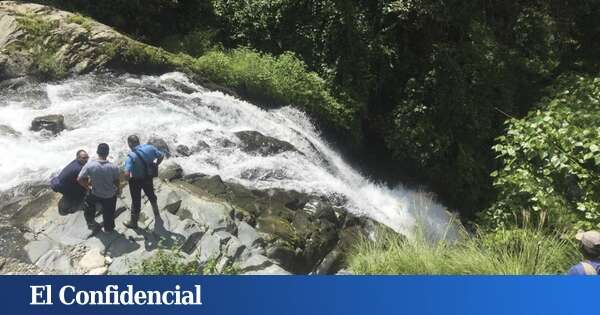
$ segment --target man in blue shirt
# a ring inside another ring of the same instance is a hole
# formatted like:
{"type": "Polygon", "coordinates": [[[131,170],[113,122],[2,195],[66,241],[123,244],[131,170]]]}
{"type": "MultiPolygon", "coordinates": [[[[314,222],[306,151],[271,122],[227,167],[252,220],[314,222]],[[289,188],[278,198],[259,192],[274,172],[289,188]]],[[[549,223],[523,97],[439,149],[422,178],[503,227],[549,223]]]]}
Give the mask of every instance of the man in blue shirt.
{"type": "Polygon", "coordinates": [[[586,232],[581,232],[576,235],[576,239],[580,241],[580,250],[584,257],[584,261],[572,267],[567,274],[572,275],[600,275],[600,232],[596,231],[588,231],[586,232]]]}
{"type": "Polygon", "coordinates": [[[59,214],[64,215],[77,211],[83,203],[87,190],[78,183],[77,178],[83,166],[87,163],[89,156],[85,150],[79,150],[76,154],[76,159],[71,162],[61,170],[60,174],[51,180],[51,187],[55,192],[59,192],[63,195],[58,204],[59,214]]]}
{"type": "Polygon", "coordinates": [[[129,180],[129,187],[132,200],[131,211],[131,221],[123,223],[127,228],[138,229],[138,221],[141,209],[141,191],[143,190],[151,205],[155,216],[159,216],[157,198],[154,191],[153,182],[153,178],[157,176],[158,165],[163,161],[164,154],[151,144],[141,144],[139,139],[136,135],[132,135],[127,138],[128,145],[131,150],[125,163],[125,175],[129,180]]]}

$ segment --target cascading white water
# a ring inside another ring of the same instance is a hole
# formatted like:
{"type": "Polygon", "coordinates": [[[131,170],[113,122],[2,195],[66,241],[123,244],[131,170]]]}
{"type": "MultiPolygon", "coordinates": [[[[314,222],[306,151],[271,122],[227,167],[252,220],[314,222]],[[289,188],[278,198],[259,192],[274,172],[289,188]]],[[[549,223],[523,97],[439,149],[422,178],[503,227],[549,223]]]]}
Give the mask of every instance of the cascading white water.
{"type": "Polygon", "coordinates": [[[428,194],[398,187],[391,189],[371,182],[349,166],[321,137],[306,115],[290,106],[268,111],[219,92],[209,91],[191,82],[182,73],[170,73],[160,76],[135,76],[89,75],[73,78],[59,83],[32,85],[26,88],[2,91],[0,95],[0,125],[6,125],[17,131],[19,136],[0,133],[0,192],[28,183],[46,181],[72,159],[79,148],[93,153],[98,142],[107,142],[111,147],[111,159],[118,163],[122,162],[128,151],[125,140],[129,134],[138,134],[145,140],[156,135],[171,144],[194,147],[201,139],[211,147],[207,150],[201,150],[188,157],[174,157],[187,173],[218,174],[225,180],[260,189],[279,188],[323,195],[342,200],[346,209],[357,215],[369,217],[409,236],[418,218],[429,235],[438,238],[448,233],[449,216],[442,205],[432,201],[428,194]],[[300,152],[286,152],[266,157],[244,153],[236,144],[241,142],[234,133],[249,130],[292,143],[300,152]],[[49,114],[63,114],[68,129],[55,136],[29,130],[33,118],[49,114]]]}

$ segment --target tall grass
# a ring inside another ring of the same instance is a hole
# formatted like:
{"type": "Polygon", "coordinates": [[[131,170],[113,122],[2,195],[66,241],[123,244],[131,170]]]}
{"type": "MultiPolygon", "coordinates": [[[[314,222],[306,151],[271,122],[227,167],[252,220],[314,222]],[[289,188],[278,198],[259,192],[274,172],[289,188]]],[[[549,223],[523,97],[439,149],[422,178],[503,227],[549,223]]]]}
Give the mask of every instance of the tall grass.
{"type": "Polygon", "coordinates": [[[562,274],[568,270],[569,266],[578,261],[579,257],[576,246],[571,242],[537,228],[524,228],[469,235],[463,231],[459,240],[453,241],[440,240],[436,241],[428,240],[419,228],[412,239],[408,239],[389,231],[383,231],[375,242],[366,238],[361,240],[348,255],[349,269],[358,274],[391,274],[478,275],[487,274],[512,275],[562,274]]]}

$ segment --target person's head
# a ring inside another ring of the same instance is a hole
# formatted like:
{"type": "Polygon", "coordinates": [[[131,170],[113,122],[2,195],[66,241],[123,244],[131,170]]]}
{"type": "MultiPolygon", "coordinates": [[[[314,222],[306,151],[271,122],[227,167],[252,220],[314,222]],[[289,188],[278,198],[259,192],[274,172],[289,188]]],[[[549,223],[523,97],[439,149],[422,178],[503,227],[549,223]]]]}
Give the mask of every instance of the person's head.
{"type": "Polygon", "coordinates": [[[587,259],[600,259],[600,232],[596,231],[588,231],[586,232],[580,232],[576,234],[576,239],[580,241],[580,249],[583,255],[587,259]]]}
{"type": "Polygon", "coordinates": [[[130,135],[127,139],[128,146],[129,146],[132,150],[139,145],[140,145],[140,140],[138,136],[136,135],[130,135]]]}
{"type": "Polygon", "coordinates": [[[85,165],[89,159],[89,157],[88,153],[84,150],[78,150],[76,154],[76,158],[81,165],[85,165]]]}
{"type": "Polygon", "coordinates": [[[109,148],[108,144],[104,143],[100,143],[97,148],[97,152],[98,156],[102,159],[106,159],[108,157],[110,149],[109,148]]]}

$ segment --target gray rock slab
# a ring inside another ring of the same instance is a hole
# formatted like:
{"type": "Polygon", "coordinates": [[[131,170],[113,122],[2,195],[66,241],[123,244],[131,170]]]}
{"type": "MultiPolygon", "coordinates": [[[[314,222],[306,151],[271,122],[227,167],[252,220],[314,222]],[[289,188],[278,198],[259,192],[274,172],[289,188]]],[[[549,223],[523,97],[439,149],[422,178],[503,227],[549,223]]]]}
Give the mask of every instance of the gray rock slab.
{"type": "Polygon", "coordinates": [[[262,255],[252,255],[247,259],[243,261],[238,265],[242,272],[256,271],[261,270],[273,264],[273,262],[271,261],[266,257],[262,255]]]}
{"type": "Polygon", "coordinates": [[[255,229],[245,222],[241,220],[237,227],[237,237],[241,243],[249,247],[259,246],[263,241],[263,240],[255,229]]]}

